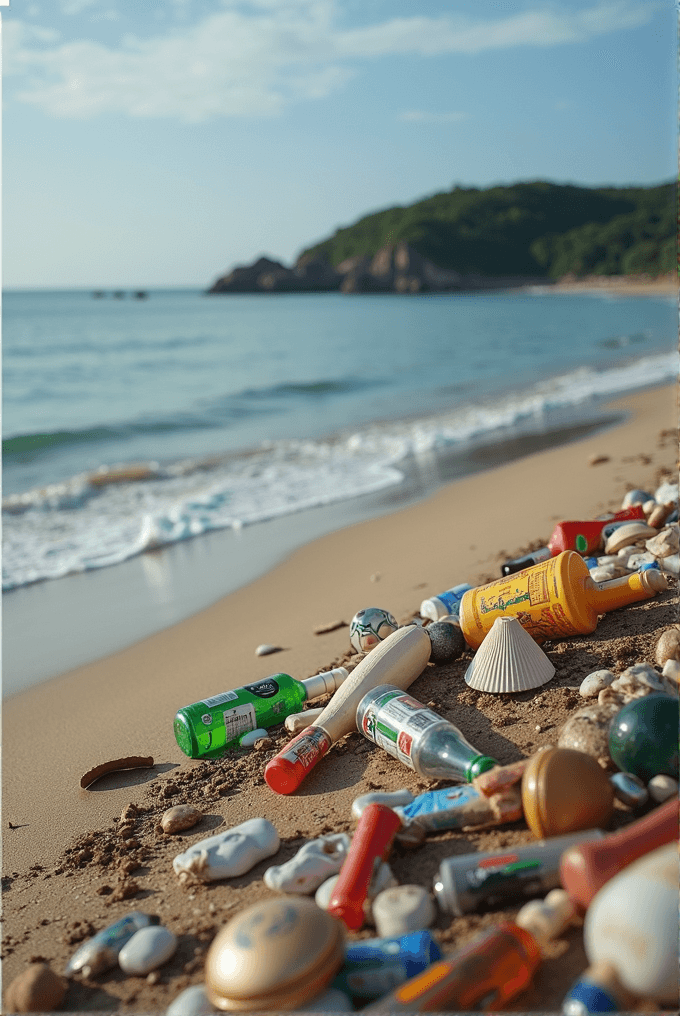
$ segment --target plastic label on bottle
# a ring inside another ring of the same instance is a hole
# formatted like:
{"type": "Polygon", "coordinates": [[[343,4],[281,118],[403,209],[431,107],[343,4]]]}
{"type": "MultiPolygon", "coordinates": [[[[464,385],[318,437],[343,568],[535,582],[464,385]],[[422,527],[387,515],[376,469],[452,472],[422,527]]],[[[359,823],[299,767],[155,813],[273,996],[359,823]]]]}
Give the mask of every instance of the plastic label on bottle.
{"type": "Polygon", "coordinates": [[[250,685],[246,685],[245,688],[248,692],[261,698],[271,698],[278,694],[280,689],[279,683],[275,679],[270,677],[250,685]]]}
{"type": "Polygon", "coordinates": [[[204,700],[202,700],[202,703],[210,708],[232,701],[238,698],[238,694],[234,691],[228,691],[204,700]]]}
{"type": "Polygon", "coordinates": [[[224,711],[223,716],[225,726],[226,744],[245,733],[255,729],[258,725],[255,711],[252,703],[243,703],[228,711],[224,711]]]}
{"type": "Polygon", "coordinates": [[[366,737],[410,768],[414,769],[412,758],[413,740],[427,728],[442,721],[439,716],[409,696],[397,691],[392,691],[378,697],[366,710],[362,723],[362,729],[366,737]]]}

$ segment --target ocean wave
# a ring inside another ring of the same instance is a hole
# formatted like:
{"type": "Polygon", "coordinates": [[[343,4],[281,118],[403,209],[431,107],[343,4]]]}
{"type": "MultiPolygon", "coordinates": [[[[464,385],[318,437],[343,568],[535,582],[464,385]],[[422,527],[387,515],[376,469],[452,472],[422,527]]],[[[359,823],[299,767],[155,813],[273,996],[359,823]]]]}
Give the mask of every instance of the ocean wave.
{"type": "Polygon", "coordinates": [[[403,482],[405,458],[466,449],[469,445],[556,428],[567,420],[581,420],[587,411],[593,419],[604,401],[619,394],[674,380],[678,372],[675,352],[638,359],[603,371],[584,367],[538,383],[531,388],[441,414],[413,419],[375,423],[320,439],[274,441],[255,449],[203,459],[185,459],[161,466],[157,462],[109,465],[50,486],[3,499],[4,516],[3,588],[7,590],[43,579],[108,566],[152,548],[168,545],[219,529],[238,528],[306,509],[378,491],[403,482]]]}

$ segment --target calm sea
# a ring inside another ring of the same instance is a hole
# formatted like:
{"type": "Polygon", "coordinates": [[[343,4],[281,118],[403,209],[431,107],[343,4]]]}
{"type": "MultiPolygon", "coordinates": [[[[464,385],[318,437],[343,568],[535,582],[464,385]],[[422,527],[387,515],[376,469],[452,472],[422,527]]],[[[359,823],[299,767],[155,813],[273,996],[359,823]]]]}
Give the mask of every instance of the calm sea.
{"type": "Polygon", "coordinates": [[[440,453],[545,432],[596,417],[603,399],[677,378],[675,299],[546,293],[539,289],[530,292],[417,296],[314,294],[208,296],[196,290],[149,291],[148,299],[95,297],[88,291],[7,292],[3,298],[4,403],[3,436],[3,589],[118,563],[149,548],[197,538],[210,530],[241,527],[403,483],[405,464],[440,453]],[[115,470],[132,463],[140,466],[134,483],[115,470]]]}

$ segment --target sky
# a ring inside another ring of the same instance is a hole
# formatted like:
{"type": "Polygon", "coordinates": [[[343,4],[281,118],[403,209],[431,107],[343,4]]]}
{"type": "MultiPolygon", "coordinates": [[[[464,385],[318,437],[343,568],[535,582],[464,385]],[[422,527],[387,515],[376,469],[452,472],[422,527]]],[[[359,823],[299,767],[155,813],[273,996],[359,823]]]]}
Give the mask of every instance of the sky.
{"type": "Polygon", "coordinates": [[[676,7],[670,0],[246,0],[12,0],[1,10],[2,62],[3,286],[7,289],[205,287],[233,267],[267,255],[290,266],[301,251],[366,214],[463,185],[480,187],[539,179],[590,186],[651,185],[674,179],[677,171],[676,7]]]}

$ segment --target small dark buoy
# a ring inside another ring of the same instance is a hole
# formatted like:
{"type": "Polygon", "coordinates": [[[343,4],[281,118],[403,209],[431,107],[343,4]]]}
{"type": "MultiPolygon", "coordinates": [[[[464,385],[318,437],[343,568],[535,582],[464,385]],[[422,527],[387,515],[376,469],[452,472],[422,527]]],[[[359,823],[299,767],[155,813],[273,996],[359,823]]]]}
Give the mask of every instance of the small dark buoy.
{"type": "Polygon", "coordinates": [[[439,621],[431,624],[424,629],[430,638],[432,646],[430,661],[436,664],[451,662],[461,656],[465,648],[465,639],[459,626],[447,621],[439,621]]]}

